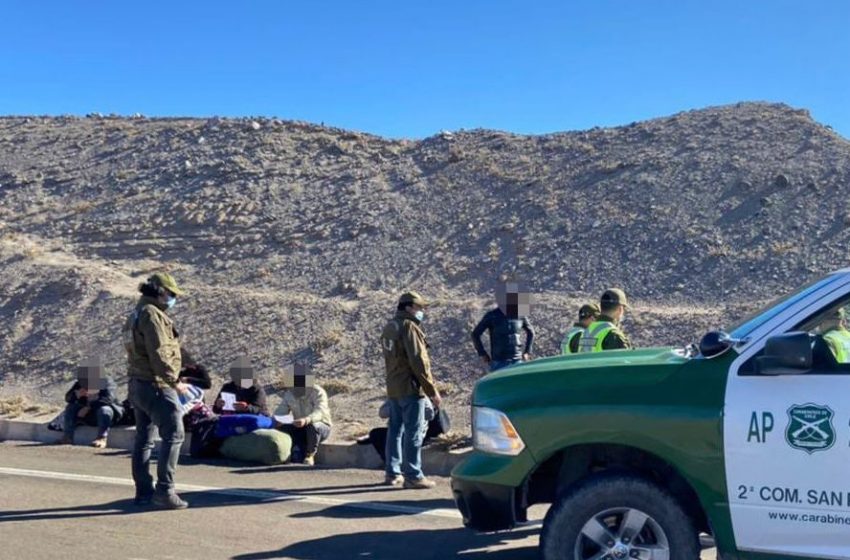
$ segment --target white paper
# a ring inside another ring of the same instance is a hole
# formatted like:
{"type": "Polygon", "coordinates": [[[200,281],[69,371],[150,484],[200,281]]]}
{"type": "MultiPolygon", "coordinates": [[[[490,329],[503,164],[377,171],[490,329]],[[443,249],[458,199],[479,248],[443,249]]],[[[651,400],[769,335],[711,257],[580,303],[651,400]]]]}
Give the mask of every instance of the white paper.
{"type": "Polygon", "coordinates": [[[227,411],[235,411],[234,404],[236,401],[236,394],[227,392],[222,392],[220,396],[224,403],[222,410],[227,411]]]}
{"type": "Polygon", "coordinates": [[[281,424],[293,424],[294,420],[294,417],[292,413],[281,416],[278,415],[274,416],[274,419],[281,424]]]}

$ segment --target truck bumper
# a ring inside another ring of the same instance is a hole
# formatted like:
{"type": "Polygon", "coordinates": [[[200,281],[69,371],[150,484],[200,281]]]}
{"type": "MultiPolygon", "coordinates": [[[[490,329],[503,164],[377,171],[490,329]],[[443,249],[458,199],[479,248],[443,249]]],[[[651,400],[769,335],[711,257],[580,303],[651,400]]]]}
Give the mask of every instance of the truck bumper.
{"type": "Polygon", "coordinates": [[[525,483],[528,473],[534,468],[534,462],[527,450],[516,457],[495,456],[479,452],[474,452],[453,470],[451,484],[453,497],[467,527],[482,531],[490,531],[510,529],[518,523],[526,520],[525,483]]]}
{"type": "Polygon", "coordinates": [[[518,521],[517,516],[517,489],[507,486],[458,480],[452,480],[452,490],[455,502],[463,517],[464,526],[481,531],[493,531],[510,529],[515,526],[518,521]]]}

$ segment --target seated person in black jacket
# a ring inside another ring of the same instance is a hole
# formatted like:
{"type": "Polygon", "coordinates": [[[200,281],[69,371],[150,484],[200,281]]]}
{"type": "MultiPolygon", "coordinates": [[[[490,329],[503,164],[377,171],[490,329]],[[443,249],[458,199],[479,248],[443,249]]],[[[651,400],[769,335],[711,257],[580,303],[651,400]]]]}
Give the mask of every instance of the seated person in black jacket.
{"type": "Polygon", "coordinates": [[[97,437],[93,440],[91,445],[97,448],[106,448],[109,428],[119,422],[123,414],[123,407],[117,397],[117,390],[115,382],[110,378],[103,375],[103,366],[98,360],[92,360],[78,368],[78,379],[65,396],[66,405],[63,427],[64,434],[59,444],[73,444],[74,433],[78,424],[84,424],[98,427],[97,437]]]}
{"type": "Polygon", "coordinates": [[[180,381],[192,385],[201,389],[207,390],[212,387],[211,379],[208,370],[203,365],[199,364],[189,352],[181,347],[181,356],[182,368],[180,372],[180,381]]]}
{"type": "Polygon", "coordinates": [[[232,365],[230,370],[231,380],[223,386],[214,404],[213,411],[217,414],[258,414],[270,416],[267,404],[267,396],[262,386],[257,383],[252,366],[248,358],[243,357],[236,360],[232,365]],[[233,410],[225,410],[226,401],[222,397],[223,392],[235,395],[235,401],[233,405],[233,410]]]}

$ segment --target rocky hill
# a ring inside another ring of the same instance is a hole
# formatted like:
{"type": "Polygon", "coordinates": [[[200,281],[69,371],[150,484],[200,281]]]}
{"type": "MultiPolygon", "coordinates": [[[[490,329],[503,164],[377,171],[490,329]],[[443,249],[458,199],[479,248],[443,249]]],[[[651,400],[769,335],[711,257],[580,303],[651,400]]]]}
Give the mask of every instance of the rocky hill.
{"type": "Polygon", "coordinates": [[[371,417],[383,383],[377,334],[399,291],[410,286],[437,300],[426,325],[432,341],[436,371],[461,407],[479,369],[467,332],[490,302],[497,279],[518,276],[539,295],[533,321],[539,329],[539,354],[551,354],[579,304],[609,286],[622,286],[638,304],[626,327],[639,344],[687,343],[709,327],[730,322],[743,309],[829,270],[847,265],[850,219],[850,143],[803,112],[783,105],[745,103],[690,112],[616,128],[531,136],[484,130],[447,132],[419,141],[395,140],[303,123],[263,119],[164,119],[104,117],[0,117],[0,390],[0,394],[40,391],[52,399],[83,355],[102,353],[117,377],[124,371],[118,333],[140,280],[151,271],[166,267],[192,292],[175,311],[188,345],[219,373],[238,353],[252,354],[268,378],[295,354],[311,355],[319,377],[332,385],[341,418],[371,417]]]}

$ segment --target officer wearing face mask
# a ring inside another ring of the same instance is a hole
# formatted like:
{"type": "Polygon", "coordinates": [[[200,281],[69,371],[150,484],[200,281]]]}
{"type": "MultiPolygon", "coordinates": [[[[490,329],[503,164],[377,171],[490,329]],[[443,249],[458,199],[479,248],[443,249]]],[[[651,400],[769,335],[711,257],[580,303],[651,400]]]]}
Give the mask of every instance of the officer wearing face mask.
{"type": "Polygon", "coordinates": [[[441,398],[432,375],[427,342],[421,326],[425,318],[426,301],[417,292],[406,292],[400,297],[395,315],[384,327],[380,340],[386,368],[386,382],[389,407],[389,417],[386,454],[385,484],[392,486],[402,486],[407,489],[425,489],[434,487],[435,483],[423,475],[421,461],[421,447],[423,442],[425,417],[425,399],[430,398],[435,408],[440,408],[441,398]]]}
{"type": "Polygon", "coordinates": [[[142,295],[134,311],[128,318],[124,327],[124,341],[128,356],[129,398],[135,412],[136,426],[136,437],[132,455],[132,473],[136,488],[135,504],[140,505],[152,504],[168,509],[182,509],[189,505],[176,494],[174,479],[184,432],[180,394],[188,392],[188,386],[179,380],[181,368],[181,353],[179,335],[168,312],[183,293],[172,276],[166,273],[156,273],[138,287],[142,295]],[[155,487],[150,472],[150,461],[156,430],[162,439],[157,464],[157,479],[155,487]]]}
{"type": "Polygon", "coordinates": [[[231,381],[223,385],[214,404],[213,411],[217,414],[256,414],[269,416],[266,393],[262,386],[257,382],[250,361],[247,357],[239,357],[231,366],[230,371],[231,381]],[[225,401],[222,397],[222,393],[229,393],[235,395],[235,401],[233,405],[233,410],[224,410],[225,401]]]}

